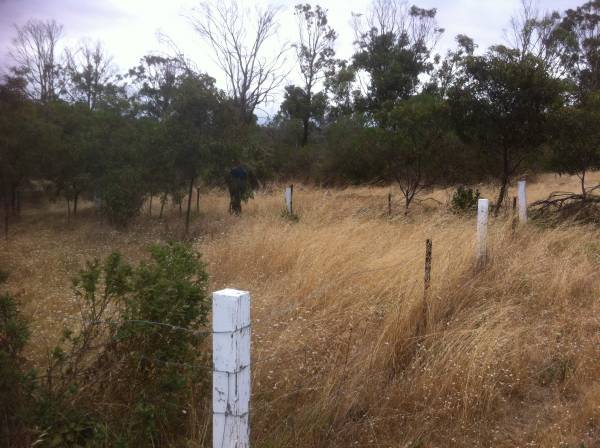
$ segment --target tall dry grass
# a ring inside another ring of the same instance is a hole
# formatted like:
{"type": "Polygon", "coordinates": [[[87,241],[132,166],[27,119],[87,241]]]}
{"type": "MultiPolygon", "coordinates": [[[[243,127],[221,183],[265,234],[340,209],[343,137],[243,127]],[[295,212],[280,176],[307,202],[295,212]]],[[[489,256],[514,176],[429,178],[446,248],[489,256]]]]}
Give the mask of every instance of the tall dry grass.
{"type": "MultiPolygon", "coordinates": [[[[296,187],[294,196],[299,222],[283,219],[281,191],[262,192],[246,206],[242,218],[228,216],[225,196],[214,192],[201,198],[203,213],[195,222],[196,245],[207,263],[213,290],[228,286],[251,291],[253,302],[253,364],[252,439],[256,447],[419,447],[481,446],[600,447],[600,229],[583,226],[545,228],[532,224],[512,229],[510,212],[489,221],[489,263],[482,271],[474,271],[475,217],[451,215],[444,204],[450,192],[434,191],[407,216],[387,217],[387,188],[328,190],[296,187]],[[423,295],[423,264],[426,238],[433,238],[433,264],[431,288],[423,295]]],[[[74,312],[69,293],[68,274],[85,259],[119,248],[130,258],[140,258],[144,245],[176,235],[182,229],[175,211],[164,221],[141,219],[128,232],[116,232],[97,223],[90,212],[65,228],[62,215],[37,212],[26,215],[3,249],[0,265],[11,271],[10,287],[19,293],[35,323],[32,357],[51,341],[56,318],[74,312]]],[[[577,191],[577,179],[543,176],[529,188],[530,201],[556,189],[577,191]]],[[[199,429],[206,421],[198,417],[199,429]]],[[[190,434],[191,446],[198,438],[190,434]]]]}

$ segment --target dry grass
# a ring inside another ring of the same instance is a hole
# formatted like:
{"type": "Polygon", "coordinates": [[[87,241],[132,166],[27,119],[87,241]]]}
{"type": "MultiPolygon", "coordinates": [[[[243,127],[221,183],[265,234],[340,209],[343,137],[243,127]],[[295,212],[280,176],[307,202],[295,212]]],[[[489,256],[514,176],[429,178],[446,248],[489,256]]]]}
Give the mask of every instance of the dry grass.
{"type": "MultiPolygon", "coordinates": [[[[407,216],[387,217],[387,189],[361,188],[331,191],[297,187],[295,197],[299,223],[281,218],[282,200],[279,190],[261,193],[248,204],[241,219],[228,216],[225,196],[213,192],[202,197],[203,214],[195,222],[196,244],[207,262],[213,290],[226,286],[250,290],[253,298],[253,394],[252,436],[256,447],[429,447],[478,446],[599,447],[600,435],[600,229],[579,226],[545,229],[532,224],[512,232],[510,215],[490,221],[490,263],[482,272],[473,271],[475,218],[454,216],[435,201],[423,201],[407,216]],[[433,239],[432,285],[425,301],[423,291],[423,262],[426,237],[433,239]]],[[[131,259],[140,259],[147,244],[179,235],[182,226],[175,210],[164,220],[141,218],[128,232],[118,232],[98,223],[89,209],[66,229],[61,209],[27,211],[0,253],[0,265],[11,272],[9,287],[18,294],[33,321],[34,335],[30,350],[32,357],[40,357],[55,338],[62,319],[75,311],[69,287],[69,277],[87,259],[118,249],[131,259]]],[[[530,201],[546,196],[552,190],[577,190],[577,179],[543,176],[527,190],[530,201]]],[[[445,203],[450,192],[437,190],[429,196],[445,203]]]]}

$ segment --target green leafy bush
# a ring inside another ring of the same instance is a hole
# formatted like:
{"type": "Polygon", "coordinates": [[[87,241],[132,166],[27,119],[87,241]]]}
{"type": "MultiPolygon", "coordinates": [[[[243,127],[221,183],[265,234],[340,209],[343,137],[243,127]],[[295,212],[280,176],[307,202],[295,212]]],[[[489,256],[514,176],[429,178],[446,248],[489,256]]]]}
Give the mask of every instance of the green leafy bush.
{"type": "Polygon", "coordinates": [[[112,253],[103,264],[97,260],[90,262],[74,279],[74,288],[81,305],[83,324],[78,331],[66,330],[61,345],[54,350],[47,381],[44,385],[46,403],[42,415],[48,446],[165,446],[188,434],[187,416],[199,408],[191,397],[205,397],[209,368],[207,355],[200,347],[206,333],[197,330],[206,324],[208,312],[207,276],[202,263],[190,247],[180,244],[151,247],[151,259],[135,267],[127,264],[119,253],[112,253]]]}
{"type": "Polygon", "coordinates": [[[29,446],[32,433],[27,428],[34,411],[33,405],[34,371],[25,368],[26,362],[22,355],[22,351],[29,337],[29,329],[26,321],[22,316],[13,297],[7,294],[0,294],[0,446],[12,447],[29,446]]]}
{"type": "Polygon", "coordinates": [[[133,168],[124,168],[111,171],[103,180],[102,193],[102,211],[112,225],[123,227],[127,225],[139,212],[144,202],[144,186],[141,174],[133,168]]]}
{"type": "Polygon", "coordinates": [[[456,213],[462,213],[471,212],[477,210],[477,204],[480,197],[480,193],[478,189],[474,191],[472,188],[467,188],[463,186],[459,186],[454,192],[451,199],[451,209],[456,213]]]}

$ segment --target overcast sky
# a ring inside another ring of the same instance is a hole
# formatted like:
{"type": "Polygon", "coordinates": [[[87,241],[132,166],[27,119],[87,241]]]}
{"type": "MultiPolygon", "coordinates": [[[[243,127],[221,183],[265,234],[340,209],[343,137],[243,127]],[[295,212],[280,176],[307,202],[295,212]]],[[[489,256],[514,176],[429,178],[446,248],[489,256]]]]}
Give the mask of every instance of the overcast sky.
{"type": "MultiPolygon", "coordinates": [[[[13,25],[23,24],[29,19],[53,19],[64,25],[64,44],[73,45],[83,38],[99,39],[103,42],[121,71],[125,71],[135,65],[143,54],[168,50],[157,41],[157,33],[161,32],[169,36],[201,70],[216,78],[220,87],[225,87],[223,79],[213,62],[211,54],[192,29],[186,17],[198,0],[0,0],[0,67],[5,69],[10,61],[7,55],[11,40],[15,34],[13,25]]],[[[445,31],[436,51],[444,55],[447,48],[454,47],[454,38],[458,33],[466,34],[475,39],[480,51],[492,44],[505,43],[504,31],[508,26],[511,15],[517,10],[520,0],[423,0],[413,2],[422,8],[438,8],[438,23],[445,31]]],[[[339,35],[336,49],[338,57],[349,58],[352,54],[353,31],[351,25],[351,13],[365,12],[371,0],[321,0],[308,3],[318,4],[327,9],[330,23],[339,35]]],[[[280,19],[280,42],[293,41],[297,30],[292,8],[300,0],[251,1],[245,0],[247,6],[273,4],[281,6],[280,19]]],[[[539,0],[538,7],[542,10],[565,10],[582,4],[585,0],[539,0]]],[[[267,107],[270,114],[276,107],[272,105],[267,107]]],[[[290,83],[295,79],[295,74],[290,73],[290,83]]],[[[293,55],[290,51],[289,59],[293,61],[293,55]]]]}

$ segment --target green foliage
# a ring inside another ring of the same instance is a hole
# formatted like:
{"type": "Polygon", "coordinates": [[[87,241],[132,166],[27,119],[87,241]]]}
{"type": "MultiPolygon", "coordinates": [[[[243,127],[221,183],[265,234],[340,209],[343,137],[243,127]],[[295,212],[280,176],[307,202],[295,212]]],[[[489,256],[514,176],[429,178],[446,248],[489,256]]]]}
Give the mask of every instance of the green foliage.
{"type": "Polygon", "coordinates": [[[445,141],[450,132],[448,106],[439,98],[432,95],[422,94],[398,103],[386,113],[381,113],[382,117],[379,121],[386,124],[384,128],[380,130],[381,137],[379,141],[383,142],[382,157],[385,161],[384,176],[390,180],[396,181],[405,199],[405,205],[406,211],[417,193],[438,178],[446,167],[448,154],[439,149],[445,146],[445,141]]]}
{"type": "Polygon", "coordinates": [[[22,355],[22,351],[29,338],[30,333],[28,325],[20,313],[14,298],[6,293],[0,295],[0,446],[25,446],[27,441],[31,442],[31,431],[27,428],[31,421],[34,410],[33,406],[34,372],[26,368],[26,362],[22,355]]]}
{"type": "MultiPolygon", "coordinates": [[[[523,21],[516,20],[514,46],[497,45],[478,55],[474,40],[459,33],[456,48],[442,60],[431,52],[444,30],[437,25],[437,9],[426,9],[383,0],[353,18],[357,49],[350,60],[335,60],[336,31],[331,27],[326,10],[317,5],[299,4],[293,8],[299,29],[295,45],[300,82],[286,87],[278,115],[269,125],[257,124],[256,116],[239,116],[238,109],[249,101],[238,93],[218,90],[212,77],[197,70],[183,55],[168,57],[147,54],[126,76],[115,75],[101,46],[82,45],[77,52],[70,52],[67,67],[52,66],[62,86],[42,102],[29,98],[31,76],[17,68],[0,86],[0,192],[6,208],[15,211],[17,192],[31,180],[48,182],[68,200],[92,196],[100,198],[109,223],[123,227],[138,213],[145,196],[180,199],[200,185],[226,187],[227,174],[237,160],[247,168],[254,188],[262,181],[295,179],[329,184],[368,183],[394,180],[402,187],[407,207],[419,190],[433,184],[472,183],[492,179],[500,184],[499,205],[511,180],[522,173],[544,168],[580,175],[598,165],[594,152],[595,107],[585,104],[600,90],[598,1],[590,1],[577,8],[538,17],[524,4],[523,21]]],[[[268,96],[250,94],[259,102],[246,109],[254,111],[268,96]]],[[[277,77],[260,81],[267,86],[277,77]]],[[[191,218],[187,210],[186,229],[191,218]]]]}
{"type": "Polygon", "coordinates": [[[580,176],[582,193],[585,196],[585,173],[600,168],[600,131],[597,126],[600,121],[600,113],[598,109],[600,98],[596,95],[588,98],[586,102],[578,107],[565,107],[554,112],[549,119],[548,134],[551,138],[549,146],[550,153],[547,159],[549,168],[553,171],[560,174],[574,174],[580,176]]]}
{"type": "Polygon", "coordinates": [[[480,197],[480,193],[478,189],[474,191],[472,188],[467,188],[461,185],[454,191],[451,200],[451,209],[456,213],[462,213],[476,211],[477,209],[477,204],[480,197]]]}
{"type": "Polygon", "coordinates": [[[116,168],[107,173],[102,180],[102,212],[108,218],[109,222],[117,226],[125,226],[138,214],[140,209],[143,204],[145,194],[143,180],[141,172],[133,167],[126,167],[122,168],[116,168]]]}
{"type": "Polygon", "coordinates": [[[63,195],[68,200],[76,199],[82,192],[91,190],[93,173],[92,166],[98,157],[98,146],[91,132],[94,127],[93,116],[90,110],[82,104],[75,104],[71,106],[65,103],[54,102],[48,105],[53,124],[57,133],[52,141],[48,172],[55,185],[56,192],[63,195]]]}
{"type": "Polygon", "coordinates": [[[204,335],[196,329],[206,324],[208,312],[207,276],[198,257],[190,247],[180,244],[151,247],[151,259],[135,267],[126,263],[118,253],[113,253],[102,264],[97,260],[91,262],[74,278],[74,289],[81,305],[83,324],[79,330],[66,330],[61,344],[54,350],[44,393],[42,421],[46,430],[47,446],[139,446],[146,445],[163,446],[184,435],[187,427],[185,416],[196,404],[189,397],[204,395],[209,368],[206,355],[200,348],[204,335]]]}
{"type": "Polygon", "coordinates": [[[41,115],[41,108],[27,99],[22,91],[23,87],[20,80],[9,80],[4,84],[0,84],[0,199],[4,199],[4,205],[7,209],[10,196],[14,196],[15,191],[24,184],[25,180],[37,176],[43,176],[48,173],[42,169],[45,165],[39,162],[45,161],[44,152],[45,146],[49,141],[48,132],[51,128],[41,115]]]}
{"type": "Polygon", "coordinates": [[[334,45],[338,34],[328,25],[327,11],[318,5],[314,7],[309,4],[297,4],[294,9],[298,21],[299,39],[295,45],[299,66],[299,70],[304,82],[302,86],[286,85],[284,100],[280,107],[280,112],[286,119],[299,121],[302,125],[301,137],[297,140],[301,146],[307,146],[310,132],[313,127],[319,127],[323,124],[327,102],[326,92],[315,92],[316,85],[332,70],[335,64],[334,58],[335,54],[334,45]]]}
{"type": "Polygon", "coordinates": [[[377,130],[369,126],[362,117],[344,117],[329,126],[326,133],[327,143],[322,155],[319,168],[321,180],[329,184],[356,184],[374,180],[382,171],[382,159],[376,151],[378,147],[377,130]]]}
{"type": "Polygon", "coordinates": [[[509,181],[533,163],[541,154],[541,146],[547,139],[546,126],[547,112],[560,107],[562,103],[565,84],[548,72],[543,61],[532,55],[522,55],[519,51],[498,46],[492,48],[484,56],[466,56],[462,63],[461,74],[449,92],[449,103],[455,129],[464,142],[477,148],[480,169],[500,182],[501,186],[497,203],[499,209],[505,194],[509,181]]]}
{"type": "MultiPolygon", "coordinates": [[[[381,109],[385,103],[408,98],[417,91],[420,75],[429,72],[433,67],[430,58],[431,49],[439,36],[444,31],[436,25],[436,9],[427,10],[413,6],[405,11],[385,10],[386,6],[382,3],[380,11],[371,11],[371,17],[363,27],[359,27],[359,36],[357,40],[358,50],[353,57],[354,66],[369,73],[368,110],[375,111],[381,109]],[[414,33],[414,29],[420,29],[419,33],[414,33]]],[[[395,8],[389,4],[388,8],[395,8]]]]}
{"type": "Polygon", "coordinates": [[[591,0],[573,9],[569,9],[565,12],[561,23],[557,30],[559,46],[563,52],[561,59],[562,64],[565,68],[567,73],[577,86],[577,96],[582,99],[600,89],[600,68],[599,64],[600,30],[600,3],[596,0],[591,0]]]}

